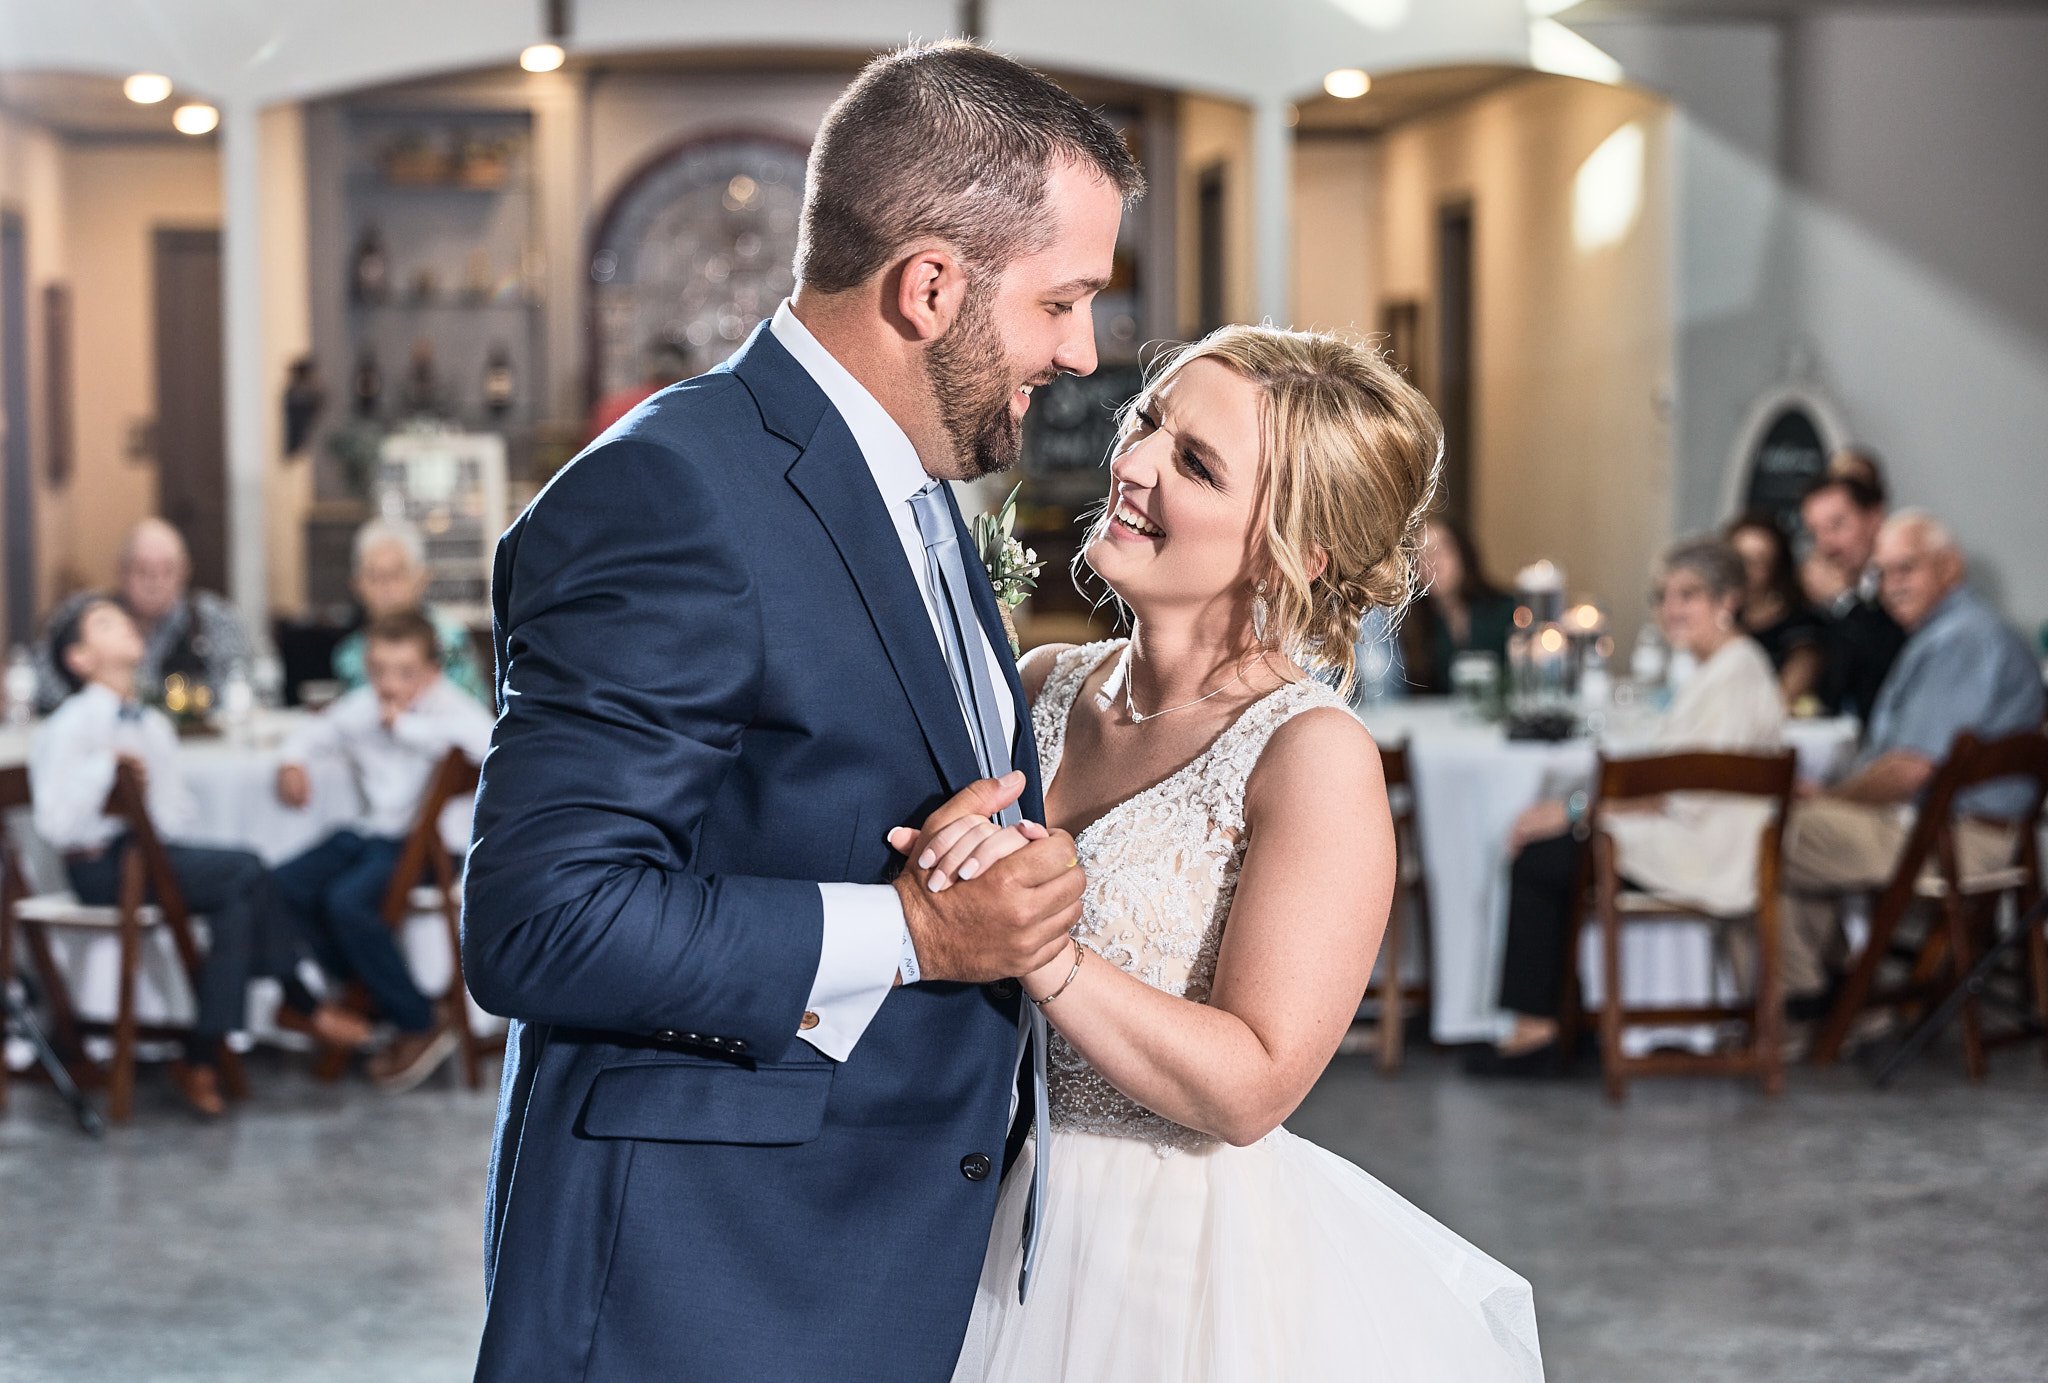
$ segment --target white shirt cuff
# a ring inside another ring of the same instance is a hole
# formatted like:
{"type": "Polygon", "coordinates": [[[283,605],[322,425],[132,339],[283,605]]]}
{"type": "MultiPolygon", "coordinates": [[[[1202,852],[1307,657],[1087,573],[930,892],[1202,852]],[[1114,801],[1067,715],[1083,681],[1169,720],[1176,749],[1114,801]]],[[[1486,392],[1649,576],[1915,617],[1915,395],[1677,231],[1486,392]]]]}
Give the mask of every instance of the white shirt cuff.
{"type": "Polygon", "coordinates": [[[895,889],[888,885],[819,883],[823,912],[823,934],[820,961],[805,1009],[819,1018],[815,1026],[797,1035],[834,1061],[846,1060],[894,986],[901,961],[906,923],[895,889]]]}

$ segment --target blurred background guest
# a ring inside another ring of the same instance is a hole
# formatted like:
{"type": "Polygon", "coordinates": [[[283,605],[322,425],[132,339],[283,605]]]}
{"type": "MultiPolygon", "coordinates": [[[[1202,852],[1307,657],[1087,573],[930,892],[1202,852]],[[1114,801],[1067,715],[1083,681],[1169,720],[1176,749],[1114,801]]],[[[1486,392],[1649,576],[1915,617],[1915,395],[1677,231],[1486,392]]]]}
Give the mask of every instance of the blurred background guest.
{"type": "Polygon", "coordinates": [[[1879,580],[1874,564],[1875,539],[1887,516],[1884,495],[1857,478],[1828,477],[1809,490],[1801,504],[1801,517],[1813,540],[1813,558],[1834,572],[1833,589],[1821,611],[1828,618],[1823,663],[1816,691],[1828,712],[1869,718],[1886,675],[1905,640],[1904,632],[1879,600],[1879,580]]]}
{"type": "Polygon", "coordinates": [[[425,602],[430,577],[423,539],[416,527],[403,521],[379,518],[364,524],[356,533],[353,546],[352,588],[363,610],[363,625],[337,643],[332,660],[332,675],[350,692],[370,682],[365,657],[367,630],[392,616],[416,612],[425,618],[436,634],[440,672],[451,684],[488,707],[493,700],[467,627],[425,602]]]}
{"type": "Polygon", "coordinates": [[[695,374],[687,352],[665,341],[657,340],[647,346],[642,376],[638,382],[601,394],[590,410],[585,427],[585,441],[593,440],[656,392],[695,374]]]}
{"type": "MultiPolygon", "coordinates": [[[[1947,527],[1923,511],[1907,510],[1884,523],[1874,549],[1885,608],[1909,636],[1873,707],[1861,752],[1844,781],[1795,805],[1785,828],[1785,989],[1795,1017],[1819,1016],[1845,951],[1834,900],[1809,895],[1875,889],[1889,877],[1912,825],[1908,808],[1919,798],[1961,732],[1991,740],[2039,726],[2045,704],[2040,670],[2025,641],[1966,585],[1967,565],[1947,527]]],[[[1966,876],[2002,862],[2012,840],[2007,822],[2025,810],[2027,797],[2022,784],[1990,783],[1958,797],[1960,865],[1966,876]]]]}
{"type": "Polygon", "coordinates": [[[1798,578],[1789,541],[1771,517],[1754,513],[1736,520],[1726,531],[1726,540],[1743,562],[1746,578],[1740,617],[1744,630],[1763,648],[1776,670],[1786,706],[1796,709],[1813,694],[1823,668],[1826,625],[1808,604],[1798,578]]]}
{"type": "Polygon", "coordinates": [[[1839,449],[1829,457],[1825,474],[1830,478],[1850,479],[1860,482],[1876,495],[1880,503],[1889,503],[1889,492],[1884,479],[1882,464],[1877,454],[1869,448],[1852,446],[1839,449]]]}
{"type": "MultiPolygon", "coordinates": [[[[1679,543],[1665,556],[1655,590],[1656,621],[1672,649],[1689,654],[1698,664],[1658,723],[1644,752],[1762,752],[1778,747],[1785,710],[1770,660],[1739,624],[1746,585],[1743,560],[1720,539],[1701,538],[1679,543]]],[[[1575,928],[1576,887],[1587,831],[1588,794],[1582,790],[1567,799],[1537,802],[1513,826],[1509,913],[1500,999],[1514,1017],[1513,1029],[1494,1047],[1471,1054],[1467,1069],[1479,1075],[1544,1075],[1557,1069],[1558,1016],[1575,928]]],[[[1632,886],[1719,914],[1738,913],[1754,904],[1758,837],[1767,807],[1689,795],[1676,795],[1652,801],[1610,804],[1605,810],[1620,869],[1632,886]]]]}
{"type": "MultiPolygon", "coordinates": [[[[136,675],[137,694],[145,703],[162,704],[164,680],[176,674],[191,687],[205,687],[212,702],[233,671],[251,672],[252,645],[235,609],[218,594],[189,588],[191,565],[185,541],[174,526],[156,517],[139,522],[124,541],[117,564],[118,598],[136,624],[144,643],[136,675]]],[[[50,711],[68,694],[66,680],[51,659],[46,641],[39,667],[39,709],[50,711]]],[[[52,617],[52,630],[75,607],[66,605],[52,617]]]]}
{"type": "Polygon", "coordinates": [[[1400,651],[1409,690],[1426,695],[1451,692],[1451,665],[1460,652],[1485,652],[1503,660],[1516,603],[1513,597],[1488,580],[1475,545],[1463,528],[1438,515],[1425,523],[1420,551],[1419,575],[1426,592],[1406,613],[1400,631],[1400,651]]]}

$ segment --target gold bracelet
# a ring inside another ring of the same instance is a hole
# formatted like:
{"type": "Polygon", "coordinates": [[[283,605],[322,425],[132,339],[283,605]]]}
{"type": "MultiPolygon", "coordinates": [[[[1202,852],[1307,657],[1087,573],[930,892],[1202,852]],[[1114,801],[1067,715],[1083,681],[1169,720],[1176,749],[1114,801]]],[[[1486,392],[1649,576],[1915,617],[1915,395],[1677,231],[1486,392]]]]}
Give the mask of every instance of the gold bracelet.
{"type": "Polygon", "coordinates": [[[1062,995],[1072,984],[1081,966],[1085,949],[1077,938],[1073,938],[1075,956],[1072,969],[1059,987],[1042,999],[1032,1000],[1042,1009],[1062,995]]]}

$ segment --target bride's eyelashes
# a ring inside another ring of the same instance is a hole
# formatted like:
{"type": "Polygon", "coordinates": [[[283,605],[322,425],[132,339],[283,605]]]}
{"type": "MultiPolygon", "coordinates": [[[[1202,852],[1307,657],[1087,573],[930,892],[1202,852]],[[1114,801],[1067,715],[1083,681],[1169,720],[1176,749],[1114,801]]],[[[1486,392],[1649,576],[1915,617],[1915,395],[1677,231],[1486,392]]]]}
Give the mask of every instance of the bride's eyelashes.
{"type": "MultiPolygon", "coordinates": [[[[1221,490],[1223,486],[1212,470],[1188,446],[1176,439],[1174,450],[1175,461],[1182,471],[1197,481],[1213,489],[1221,490]]],[[[1161,424],[1147,405],[1134,411],[1132,424],[1118,449],[1119,455],[1144,436],[1161,429],[1161,424]]]]}

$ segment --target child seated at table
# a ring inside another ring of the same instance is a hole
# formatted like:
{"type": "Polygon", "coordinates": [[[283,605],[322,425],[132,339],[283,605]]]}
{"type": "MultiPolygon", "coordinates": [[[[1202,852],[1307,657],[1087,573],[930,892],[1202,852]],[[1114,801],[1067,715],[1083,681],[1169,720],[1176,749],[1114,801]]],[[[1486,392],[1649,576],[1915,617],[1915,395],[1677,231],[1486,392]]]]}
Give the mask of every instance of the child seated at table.
{"type": "Polygon", "coordinates": [[[481,760],[493,726],[490,713],[441,674],[441,643],[431,622],[414,610],[380,617],[367,628],[364,654],[369,683],[346,694],[295,733],[285,749],[275,789],[287,806],[305,807],[312,797],[306,762],[323,754],[346,759],[362,796],[361,809],[345,827],[275,871],[276,888],[306,926],[321,964],[335,979],[360,981],[397,1036],[371,1060],[370,1076],[387,1089],[408,1089],[426,1078],[455,1051],[458,1039],[450,1015],[440,1012],[417,986],[381,910],[405,841],[436,768],[451,748],[481,760]]]}
{"type": "Polygon", "coordinates": [[[72,890],[87,906],[111,906],[118,900],[123,858],[132,844],[126,822],[105,812],[119,764],[130,764],[143,781],[151,826],[165,839],[169,866],[188,908],[206,918],[207,941],[197,978],[194,1025],[171,1072],[183,1101],[202,1116],[215,1117],[225,1110],[217,1066],[224,1035],[244,1026],[248,980],[260,976],[277,979],[286,992],[278,1023],[333,1043],[355,1044],[368,1037],[364,1021],[339,1007],[319,1004],[295,974],[303,945],[276,897],[267,868],[255,853],[174,843],[196,825],[197,805],[180,772],[175,731],[165,714],[136,701],[137,672],[144,644],[134,621],[112,597],[97,594],[75,604],[51,633],[51,659],[71,692],[35,735],[29,760],[35,831],[62,855],[72,890]]]}

